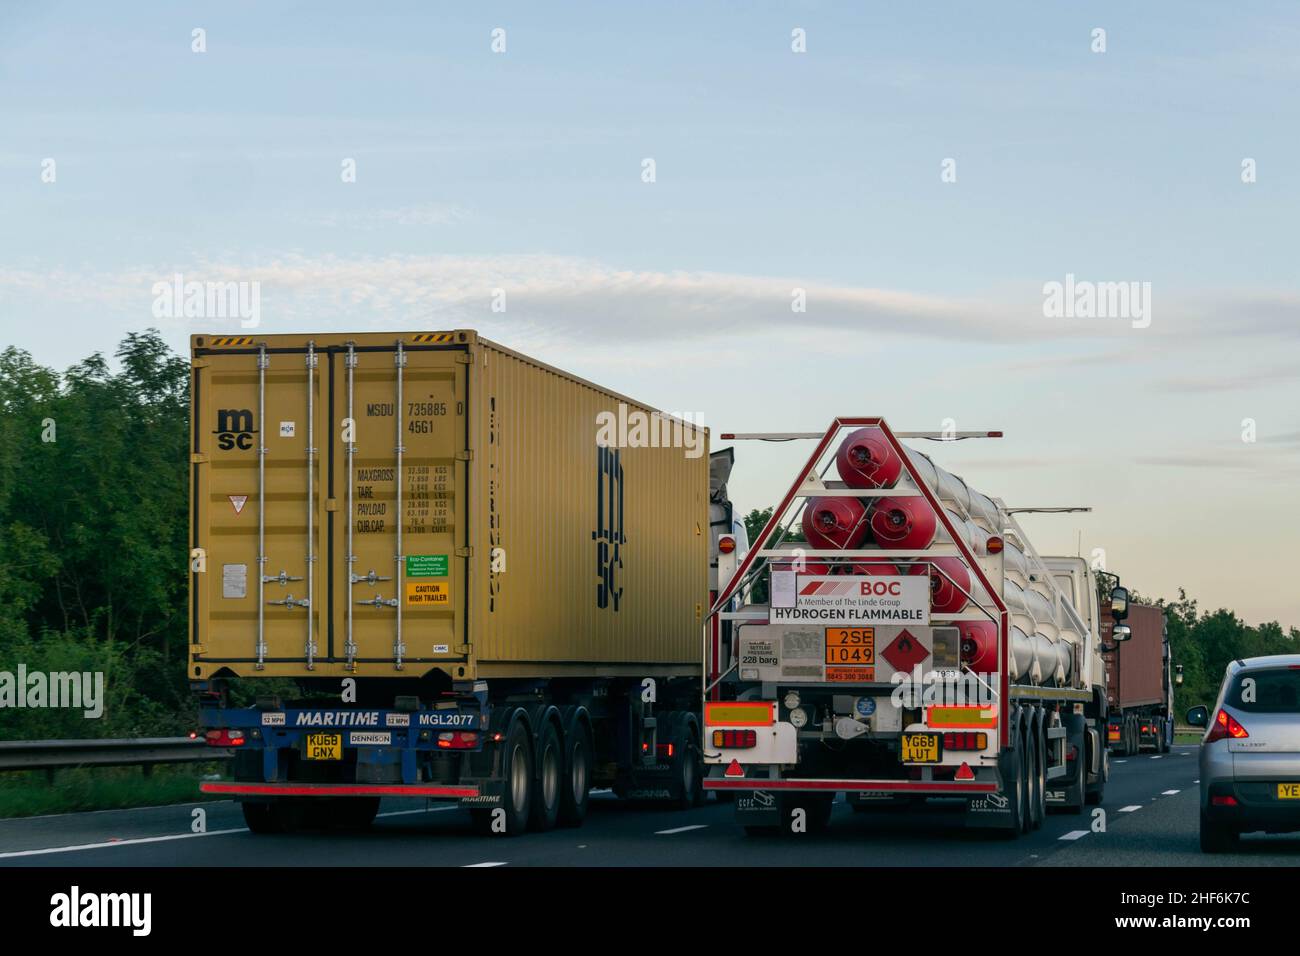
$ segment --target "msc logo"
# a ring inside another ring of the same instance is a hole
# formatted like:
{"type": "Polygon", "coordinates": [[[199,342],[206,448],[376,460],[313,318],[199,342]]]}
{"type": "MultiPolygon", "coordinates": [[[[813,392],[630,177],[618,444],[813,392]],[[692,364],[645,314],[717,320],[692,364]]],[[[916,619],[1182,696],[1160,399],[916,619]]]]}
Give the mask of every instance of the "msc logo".
{"type": "Polygon", "coordinates": [[[252,411],[247,409],[222,409],[217,411],[217,426],[213,433],[218,436],[217,445],[222,450],[230,450],[234,448],[249,451],[252,447],[252,436],[256,433],[252,411]]]}
{"type": "Polygon", "coordinates": [[[619,449],[597,446],[596,503],[597,523],[591,537],[596,544],[596,577],[597,585],[596,602],[599,609],[611,607],[617,613],[623,592],[617,577],[623,568],[622,549],[627,542],[624,526],[624,509],[623,492],[624,476],[619,449]]]}

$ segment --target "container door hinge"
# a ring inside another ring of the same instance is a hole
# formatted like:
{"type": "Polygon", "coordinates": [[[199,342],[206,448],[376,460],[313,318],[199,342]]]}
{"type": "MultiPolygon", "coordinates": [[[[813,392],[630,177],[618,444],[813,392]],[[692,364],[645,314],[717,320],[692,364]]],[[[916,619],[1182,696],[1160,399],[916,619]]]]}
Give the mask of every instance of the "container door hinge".
{"type": "Polygon", "coordinates": [[[462,547],[455,549],[455,556],[458,557],[469,558],[473,556],[473,551],[472,547],[462,547]]]}
{"type": "Polygon", "coordinates": [[[192,358],[191,363],[191,367],[194,369],[203,369],[209,366],[208,360],[201,358],[192,358]]]}
{"type": "Polygon", "coordinates": [[[190,457],[190,464],[197,464],[206,463],[208,460],[208,455],[201,453],[192,453],[190,457]]]}
{"type": "Polygon", "coordinates": [[[456,362],[463,364],[473,364],[473,355],[466,351],[456,353],[456,362]]]}
{"type": "Polygon", "coordinates": [[[467,449],[456,453],[456,459],[459,460],[468,461],[472,460],[473,456],[472,450],[467,449]]]}

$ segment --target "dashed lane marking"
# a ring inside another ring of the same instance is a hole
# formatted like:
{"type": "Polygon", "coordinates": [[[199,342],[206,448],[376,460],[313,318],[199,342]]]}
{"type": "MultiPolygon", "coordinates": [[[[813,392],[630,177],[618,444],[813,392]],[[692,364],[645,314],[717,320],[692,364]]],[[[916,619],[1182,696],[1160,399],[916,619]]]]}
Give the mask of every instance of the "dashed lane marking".
{"type": "Polygon", "coordinates": [[[1125,813],[1134,812],[1141,809],[1141,805],[1129,805],[1119,809],[1118,812],[1125,813]]]}
{"type": "Polygon", "coordinates": [[[17,858],[116,847],[157,843],[177,840],[248,832],[246,828],[233,828],[199,833],[184,833],[153,837],[129,839],[125,840],[117,839],[98,843],[49,848],[14,851],[0,853],[0,859],[17,858]]]}
{"type": "Polygon", "coordinates": [[[1079,839],[1084,836],[1088,835],[1089,831],[1085,830],[1074,830],[1062,835],[1059,839],[1063,841],[1074,841],[1079,839]]]}
{"type": "Polygon", "coordinates": [[[1162,791],[1162,795],[1176,795],[1182,791],[1175,789],[1170,790],[1162,791]]]}
{"type": "Polygon", "coordinates": [[[463,868],[489,868],[507,865],[507,861],[490,861],[473,864],[468,864],[463,868]]]}
{"type": "Polygon", "coordinates": [[[699,824],[697,825],[690,825],[666,830],[656,831],[656,835],[671,835],[705,828],[709,825],[699,824]]]}

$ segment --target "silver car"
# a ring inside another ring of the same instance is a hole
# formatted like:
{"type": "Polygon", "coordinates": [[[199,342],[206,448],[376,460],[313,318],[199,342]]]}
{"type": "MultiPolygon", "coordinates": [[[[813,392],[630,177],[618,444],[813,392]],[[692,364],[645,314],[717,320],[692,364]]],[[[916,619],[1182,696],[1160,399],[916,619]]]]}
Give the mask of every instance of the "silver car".
{"type": "Polygon", "coordinates": [[[1214,709],[1197,706],[1187,712],[1188,724],[1206,728],[1200,752],[1200,844],[1203,851],[1213,853],[1234,849],[1242,833],[1262,830],[1270,833],[1300,831],[1300,655],[1279,655],[1236,660],[1228,666],[1214,709]]]}

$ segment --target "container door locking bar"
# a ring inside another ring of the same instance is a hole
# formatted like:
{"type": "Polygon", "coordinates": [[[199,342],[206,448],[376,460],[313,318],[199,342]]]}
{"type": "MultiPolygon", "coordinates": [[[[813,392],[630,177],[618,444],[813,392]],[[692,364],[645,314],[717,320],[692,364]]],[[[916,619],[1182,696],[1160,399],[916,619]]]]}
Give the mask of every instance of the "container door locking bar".
{"type": "Polygon", "coordinates": [[[396,536],[394,561],[397,581],[396,596],[391,603],[397,611],[393,649],[395,670],[403,670],[403,657],[406,649],[403,642],[401,597],[403,566],[403,525],[404,521],[403,502],[404,474],[403,458],[405,449],[404,442],[403,390],[405,369],[407,360],[401,339],[396,342],[395,362],[396,372],[396,440],[395,453],[396,459],[395,478],[396,536]]]}

